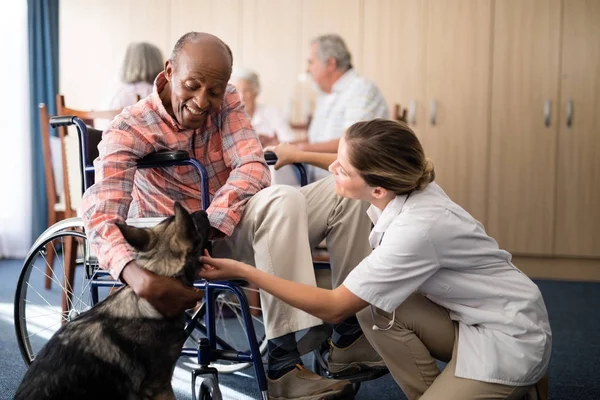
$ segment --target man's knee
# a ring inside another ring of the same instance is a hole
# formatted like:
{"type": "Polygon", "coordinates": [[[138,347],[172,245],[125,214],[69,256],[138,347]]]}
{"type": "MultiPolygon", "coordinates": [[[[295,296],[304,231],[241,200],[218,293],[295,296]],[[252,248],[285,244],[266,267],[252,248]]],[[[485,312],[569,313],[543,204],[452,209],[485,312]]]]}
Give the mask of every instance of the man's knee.
{"type": "Polygon", "coordinates": [[[255,194],[252,200],[256,202],[261,212],[270,213],[275,212],[282,215],[289,215],[297,213],[302,213],[302,215],[306,215],[306,199],[297,188],[287,185],[275,185],[270,187],[266,188],[255,194]]]}

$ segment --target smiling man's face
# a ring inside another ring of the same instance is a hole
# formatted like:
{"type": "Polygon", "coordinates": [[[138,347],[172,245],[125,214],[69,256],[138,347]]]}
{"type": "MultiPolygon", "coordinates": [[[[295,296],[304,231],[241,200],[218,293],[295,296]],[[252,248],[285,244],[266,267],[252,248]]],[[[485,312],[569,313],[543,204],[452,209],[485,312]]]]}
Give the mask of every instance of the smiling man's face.
{"type": "Polygon", "coordinates": [[[209,114],[218,111],[222,103],[227,85],[231,72],[231,59],[226,49],[221,43],[208,40],[184,44],[176,60],[168,60],[165,69],[165,76],[169,83],[167,89],[170,93],[166,93],[167,101],[163,101],[167,110],[178,122],[183,127],[189,129],[197,129],[203,126],[209,114]]]}

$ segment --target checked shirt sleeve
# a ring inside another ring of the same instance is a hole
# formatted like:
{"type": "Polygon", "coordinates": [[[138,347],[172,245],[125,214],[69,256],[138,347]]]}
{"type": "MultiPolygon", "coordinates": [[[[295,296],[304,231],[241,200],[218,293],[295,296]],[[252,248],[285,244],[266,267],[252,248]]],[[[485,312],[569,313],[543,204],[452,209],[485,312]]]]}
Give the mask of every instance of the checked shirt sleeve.
{"type": "Polygon", "coordinates": [[[264,188],[270,186],[270,173],[265,161],[262,147],[240,100],[237,92],[233,91],[226,95],[220,121],[223,146],[223,157],[227,167],[231,169],[227,182],[216,193],[207,211],[212,225],[227,236],[231,236],[235,227],[240,220],[247,202],[252,196],[264,188]]]}

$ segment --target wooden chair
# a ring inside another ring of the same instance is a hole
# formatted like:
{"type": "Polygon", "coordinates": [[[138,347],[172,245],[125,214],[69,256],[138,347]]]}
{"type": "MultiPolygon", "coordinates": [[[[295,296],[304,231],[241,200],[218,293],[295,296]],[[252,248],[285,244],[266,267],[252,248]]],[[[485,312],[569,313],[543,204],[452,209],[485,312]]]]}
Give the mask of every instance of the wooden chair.
{"type": "MultiPolygon", "coordinates": [[[[82,194],[79,155],[80,150],[78,138],[76,134],[70,136],[66,127],[61,127],[58,131],[61,144],[61,156],[63,171],[63,180],[65,211],[65,218],[69,218],[77,216],[77,211],[82,194]]],[[[94,124],[96,119],[111,120],[123,110],[107,110],[103,111],[81,110],[68,107],[65,104],[65,97],[59,93],[56,97],[58,116],[76,116],[83,120],[89,127],[94,128],[94,124]]],[[[68,288],[73,286],[76,260],[77,254],[77,249],[72,240],[65,240],[63,252],[65,270],[64,273],[64,287],[68,288]]],[[[63,295],[63,310],[68,309],[69,297],[63,295]]],[[[98,131],[91,131],[97,134],[99,132],[97,141],[99,142],[101,133],[98,131]]],[[[94,147],[96,150],[97,142],[94,147]]]]}
{"type": "MultiPolygon", "coordinates": [[[[64,197],[57,193],[56,186],[57,188],[52,159],[51,140],[48,109],[44,103],[38,105],[41,130],[44,170],[46,183],[47,206],[48,222],[48,227],[65,218],[65,202],[60,198],[64,197]]],[[[45,283],[45,288],[50,290],[51,286],[52,268],[54,261],[55,252],[52,251],[47,254],[47,261],[45,283]]]]}
{"type": "Polygon", "coordinates": [[[396,103],[394,106],[394,111],[392,117],[393,120],[399,121],[407,123],[407,109],[405,108],[403,109],[400,104],[396,103]]]}
{"type": "MultiPolygon", "coordinates": [[[[81,196],[79,164],[79,150],[77,136],[69,137],[67,128],[62,126],[59,130],[59,137],[61,141],[62,155],[65,208],[65,213],[66,217],[73,217],[77,215],[77,211],[78,200],[81,196]]],[[[56,98],[58,116],[76,116],[83,120],[86,125],[93,128],[97,119],[111,120],[123,110],[110,110],[98,111],[74,109],[66,106],[64,95],[58,94],[56,98]]]]}

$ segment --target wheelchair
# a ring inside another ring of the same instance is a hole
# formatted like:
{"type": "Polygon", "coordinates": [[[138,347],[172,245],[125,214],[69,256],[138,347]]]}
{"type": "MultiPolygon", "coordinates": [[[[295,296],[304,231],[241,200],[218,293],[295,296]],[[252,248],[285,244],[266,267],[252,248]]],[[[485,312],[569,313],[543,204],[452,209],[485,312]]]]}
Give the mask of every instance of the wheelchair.
{"type": "MultiPolygon", "coordinates": [[[[99,267],[97,259],[92,255],[81,218],[70,218],[59,222],[50,227],[36,240],[25,259],[17,284],[14,306],[15,327],[18,344],[25,362],[28,366],[50,337],[64,324],[89,309],[121,284],[99,267]],[[57,290],[44,289],[44,281],[49,278],[57,290]],[[55,261],[50,266],[48,259],[55,261]]],[[[251,313],[244,290],[253,290],[245,287],[243,282],[224,281],[216,282],[197,280],[193,286],[204,291],[204,299],[195,309],[188,312],[185,329],[189,339],[180,353],[185,365],[191,369],[192,399],[222,399],[218,382],[218,373],[228,374],[254,367],[261,399],[268,399],[266,378],[262,359],[267,349],[264,324],[260,313],[251,313]],[[197,396],[197,376],[204,376],[197,396]]],[[[50,118],[51,127],[65,127],[75,125],[79,139],[80,167],[83,192],[90,187],[94,179],[93,161],[98,155],[97,147],[103,132],[87,127],[79,117],[61,117],[50,118]]],[[[203,209],[209,205],[208,176],[203,165],[184,151],[169,151],[151,154],[138,162],[138,168],[165,168],[184,165],[193,167],[199,174],[203,209]]],[[[330,329],[318,330],[311,338],[309,334],[298,342],[301,353],[315,350],[315,371],[334,378],[328,371],[323,356],[326,345],[322,344],[330,333],[330,329]]],[[[353,381],[356,392],[362,381],[374,379],[387,372],[373,372],[344,378],[353,381]]],[[[145,218],[127,221],[130,225],[153,226],[163,218],[145,218]]],[[[306,174],[302,165],[296,164],[302,185],[306,184],[306,174]]],[[[273,153],[266,153],[267,164],[273,165],[277,160],[273,153]]],[[[329,269],[329,263],[315,263],[315,269],[329,269]]]]}

